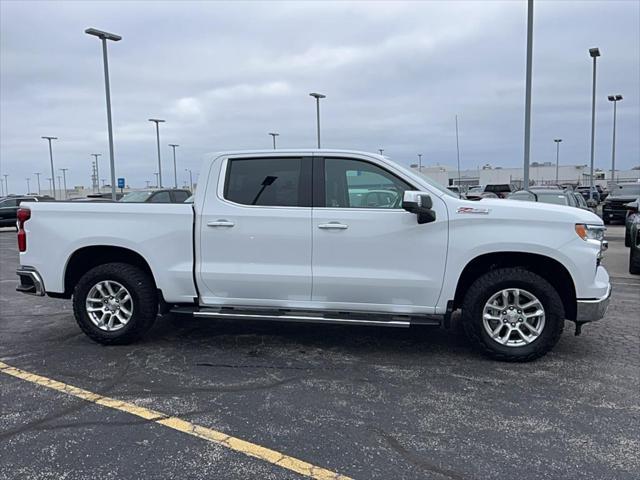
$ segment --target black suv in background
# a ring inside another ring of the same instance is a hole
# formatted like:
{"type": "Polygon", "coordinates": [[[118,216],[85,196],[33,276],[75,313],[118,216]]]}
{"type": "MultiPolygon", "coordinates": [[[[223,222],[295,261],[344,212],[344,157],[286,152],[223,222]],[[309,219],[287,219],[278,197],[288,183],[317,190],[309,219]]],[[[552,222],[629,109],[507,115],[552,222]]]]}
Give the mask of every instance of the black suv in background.
{"type": "Polygon", "coordinates": [[[17,211],[21,202],[32,202],[55,201],[52,197],[31,195],[25,196],[18,196],[12,195],[4,198],[0,198],[0,227],[16,226],[17,216],[17,211]]]}
{"type": "Polygon", "coordinates": [[[624,204],[632,202],[638,197],[640,197],[640,182],[634,183],[620,183],[613,187],[603,205],[602,212],[602,217],[605,224],[611,223],[615,221],[624,222],[627,215],[627,209],[624,204]]]}

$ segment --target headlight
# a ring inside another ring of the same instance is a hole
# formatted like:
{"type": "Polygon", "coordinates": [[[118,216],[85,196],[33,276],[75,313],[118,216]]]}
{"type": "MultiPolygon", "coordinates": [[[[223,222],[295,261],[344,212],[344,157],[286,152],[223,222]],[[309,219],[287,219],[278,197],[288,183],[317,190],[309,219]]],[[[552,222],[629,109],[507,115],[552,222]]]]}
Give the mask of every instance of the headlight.
{"type": "Polygon", "coordinates": [[[585,241],[592,240],[599,242],[603,242],[604,238],[605,227],[600,225],[576,224],[575,229],[576,234],[585,241]]]}

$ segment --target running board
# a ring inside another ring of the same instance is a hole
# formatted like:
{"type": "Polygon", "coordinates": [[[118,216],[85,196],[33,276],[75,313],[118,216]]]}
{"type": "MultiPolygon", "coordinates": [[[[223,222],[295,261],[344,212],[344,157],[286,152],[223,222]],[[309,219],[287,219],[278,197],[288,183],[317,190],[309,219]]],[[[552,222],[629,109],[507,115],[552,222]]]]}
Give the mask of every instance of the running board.
{"type": "Polygon", "coordinates": [[[422,315],[382,314],[374,312],[317,312],[286,310],[243,309],[233,308],[207,308],[181,307],[173,308],[171,312],[177,314],[188,314],[201,318],[224,318],[228,319],[239,318],[250,320],[280,321],[302,323],[317,323],[345,325],[379,326],[408,328],[411,324],[430,325],[440,325],[440,320],[422,315]]]}

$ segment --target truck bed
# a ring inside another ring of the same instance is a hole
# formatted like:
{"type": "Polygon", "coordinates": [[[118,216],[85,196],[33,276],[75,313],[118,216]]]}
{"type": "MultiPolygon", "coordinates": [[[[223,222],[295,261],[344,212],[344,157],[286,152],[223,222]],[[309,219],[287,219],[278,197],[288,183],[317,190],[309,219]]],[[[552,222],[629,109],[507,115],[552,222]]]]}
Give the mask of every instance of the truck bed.
{"type": "Polygon", "coordinates": [[[191,204],[108,203],[44,202],[25,205],[31,210],[31,218],[25,225],[27,236],[27,251],[20,254],[20,265],[35,267],[42,277],[47,293],[61,294],[65,292],[64,277],[67,263],[73,254],[83,248],[114,247],[128,249],[141,255],[153,273],[157,286],[169,302],[192,302],[197,295],[193,280],[193,226],[194,212],[191,204]]]}

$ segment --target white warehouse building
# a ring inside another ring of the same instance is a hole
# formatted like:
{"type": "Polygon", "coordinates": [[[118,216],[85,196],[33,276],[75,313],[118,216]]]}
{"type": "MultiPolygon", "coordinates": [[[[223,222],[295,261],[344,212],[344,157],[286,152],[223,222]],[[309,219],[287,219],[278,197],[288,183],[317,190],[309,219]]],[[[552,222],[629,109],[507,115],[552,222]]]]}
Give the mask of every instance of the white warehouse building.
{"type": "MultiPolygon", "coordinates": [[[[523,180],[523,168],[509,168],[497,167],[487,164],[476,169],[460,171],[460,180],[459,182],[457,169],[445,165],[423,166],[419,172],[443,185],[456,185],[461,184],[467,186],[476,185],[499,184],[511,183],[522,186],[523,180]]],[[[542,163],[533,162],[530,167],[530,181],[535,185],[561,184],[582,185],[589,185],[590,171],[588,165],[561,165],[558,169],[558,182],[556,182],[556,165],[550,162],[542,163]]],[[[615,170],[615,183],[626,182],[635,182],[640,180],[640,166],[630,170],[615,170]]],[[[595,169],[594,174],[595,183],[605,186],[611,183],[610,176],[610,171],[595,169]]],[[[412,169],[418,171],[418,165],[411,165],[412,169]]]]}

